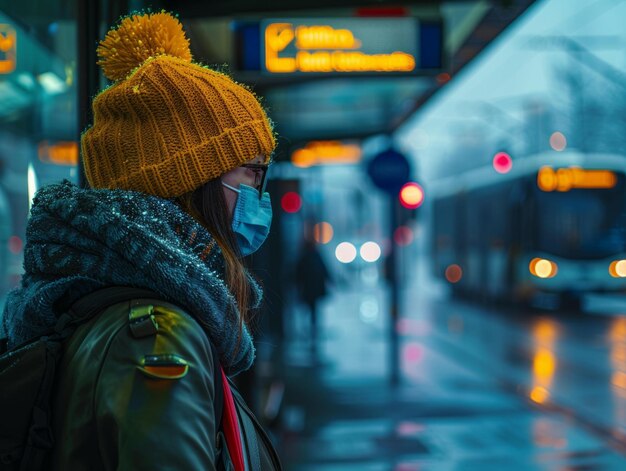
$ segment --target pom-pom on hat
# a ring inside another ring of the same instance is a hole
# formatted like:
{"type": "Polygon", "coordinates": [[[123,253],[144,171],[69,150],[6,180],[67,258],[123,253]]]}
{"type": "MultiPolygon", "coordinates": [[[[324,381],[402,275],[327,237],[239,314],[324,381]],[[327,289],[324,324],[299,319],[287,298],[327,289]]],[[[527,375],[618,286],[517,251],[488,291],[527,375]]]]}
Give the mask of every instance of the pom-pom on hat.
{"type": "Polygon", "coordinates": [[[275,139],[270,121],[253,93],[224,74],[192,62],[189,43],[179,21],[168,12],[134,14],[123,19],[119,25],[108,33],[97,49],[100,65],[106,77],[115,82],[96,96],[93,102],[94,124],[81,136],[81,152],[87,180],[92,188],[116,188],[140,191],[165,198],[179,196],[192,190],[259,155],[264,155],[268,161],[275,147],[275,139]]]}

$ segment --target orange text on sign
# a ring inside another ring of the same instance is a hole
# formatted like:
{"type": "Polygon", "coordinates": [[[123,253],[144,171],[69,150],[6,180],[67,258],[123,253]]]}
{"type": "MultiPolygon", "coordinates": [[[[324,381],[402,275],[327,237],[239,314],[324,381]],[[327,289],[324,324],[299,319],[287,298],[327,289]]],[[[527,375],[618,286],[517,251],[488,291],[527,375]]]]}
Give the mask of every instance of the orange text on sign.
{"type": "Polygon", "coordinates": [[[14,28],[7,24],[0,24],[0,74],[7,74],[13,72],[16,67],[16,48],[17,36],[14,28]]]}
{"type": "Polygon", "coordinates": [[[387,54],[369,54],[355,50],[361,47],[361,41],[354,36],[353,32],[347,29],[335,29],[329,25],[299,26],[295,30],[291,23],[272,23],[265,28],[265,61],[267,70],[276,73],[305,72],[409,72],[415,69],[415,58],[410,54],[398,51],[387,54]],[[288,57],[279,55],[294,39],[296,51],[295,56],[288,57]]]}
{"type": "Polygon", "coordinates": [[[617,183],[617,177],[614,172],[607,170],[588,170],[577,167],[561,168],[555,170],[548,166],[544,166],[538,171],[537,181],[538,187],[543,191],[549,192],[554,191],[564,192],[573,189],[604,189],[613,188],[617,183]]]}

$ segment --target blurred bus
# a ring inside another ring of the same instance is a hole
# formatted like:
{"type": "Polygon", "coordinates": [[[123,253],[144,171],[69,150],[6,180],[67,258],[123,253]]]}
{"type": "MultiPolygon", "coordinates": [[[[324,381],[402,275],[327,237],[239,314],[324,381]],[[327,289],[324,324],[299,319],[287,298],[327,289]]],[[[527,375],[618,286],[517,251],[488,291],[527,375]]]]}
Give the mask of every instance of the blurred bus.
{"type": "Polygon", "coordinates": [[[550,152],[517,160],[507,174],[499,174],[491,167],[478,169],[433,184],[429,190],[432,200],[432,265],[435,276],[448,280],[454,293],[485,301],[531,303],[541,299],[551,299],[562,306],[578,307],[583,293],[624,291],[626,287],[626,176],[626,157],[619,155],[550,152]]]}

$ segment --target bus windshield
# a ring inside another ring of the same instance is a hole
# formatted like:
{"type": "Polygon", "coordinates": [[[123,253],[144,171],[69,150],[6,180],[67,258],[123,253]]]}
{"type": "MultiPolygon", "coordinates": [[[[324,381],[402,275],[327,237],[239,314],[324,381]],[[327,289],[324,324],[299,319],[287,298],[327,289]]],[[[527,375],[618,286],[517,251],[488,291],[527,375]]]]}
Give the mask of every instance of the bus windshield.
{"type": "Polygon", "coordinates": [[[609,257],[625,250],[626,218],[624,199],[624,178],[621,174],[617,185],[610,189],[575,189],[565,192],[549,192],[537,191],[536,220],[536,235],[537,249],[560,257],[575,259],[589,259],[609,257]]]}

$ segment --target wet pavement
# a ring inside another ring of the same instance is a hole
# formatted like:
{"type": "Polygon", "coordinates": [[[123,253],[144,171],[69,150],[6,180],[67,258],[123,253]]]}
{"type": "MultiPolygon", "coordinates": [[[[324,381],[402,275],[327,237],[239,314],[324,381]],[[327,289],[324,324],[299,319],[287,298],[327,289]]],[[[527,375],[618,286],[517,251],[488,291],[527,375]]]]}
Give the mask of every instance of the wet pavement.
{"type": "Polygon", "coordinates": [[[452,299],[440,288],[415,282],[403,292],[403,316],[400,322],[402,383],[396,388],[388,386],[387,291],[374,282],[338,289],[324,302],[317,356],[311,353],[304,311],[295,311],[290,323],[294,340],[284,350],[285,397],[281,409],[279,439],[286,470],[396,470],[600,470],[626,470],[626,315],[626,302],[612,298],[612,303],[581,313],[526,311],[484,306],[452,299]]]}

